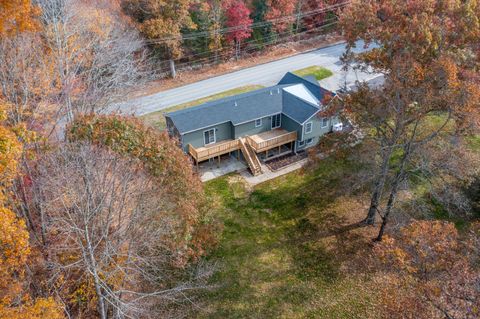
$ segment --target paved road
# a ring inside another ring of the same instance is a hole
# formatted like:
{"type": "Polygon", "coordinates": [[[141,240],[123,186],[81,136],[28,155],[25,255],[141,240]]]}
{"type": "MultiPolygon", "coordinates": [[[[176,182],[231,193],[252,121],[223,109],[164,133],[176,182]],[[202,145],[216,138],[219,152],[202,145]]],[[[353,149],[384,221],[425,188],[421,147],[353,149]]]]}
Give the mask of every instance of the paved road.
{"type": "MultiPolygon", "coordinates": [[[[119,106],[121,113],[130,114],[134,113],[138,115],[146,114],[215,94],[225,91],[243,86],[256,84],[266,86],[275,85],[283,76],[287,72],[296,70],[315,65],[323,66],[334,72],[334,76],[321,81],[321,85],[327,89],[334,90],[344,86],[346,79],[347,85],[351,85],[357,80],[365,80],[373,77],[372,75],[361,73],[356,74],[352,71],[347,74],[341,70],[341,65],[339,60],[345,49],[345,45],[342,43],[304,53],[253,67],[243,69],[176,88],[171,89],[132,100],[119,106]]],[[[360,43],[357,46],[357,52],[361,52],[364,44],[360,43]]]]}

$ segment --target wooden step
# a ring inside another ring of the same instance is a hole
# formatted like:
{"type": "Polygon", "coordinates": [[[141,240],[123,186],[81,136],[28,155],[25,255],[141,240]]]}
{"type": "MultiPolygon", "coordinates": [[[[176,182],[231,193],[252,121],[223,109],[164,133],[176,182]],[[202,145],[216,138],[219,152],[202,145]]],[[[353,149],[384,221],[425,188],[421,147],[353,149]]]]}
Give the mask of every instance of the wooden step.
{"type": "Polygon", "coordinates": [[[256,154],[248,143],[246,143],[244,138],[239,138],[242,153],[244,156],[251,171],[254,176],[258,175],[262,173],[261,166],[260,162],[256,154]]]}

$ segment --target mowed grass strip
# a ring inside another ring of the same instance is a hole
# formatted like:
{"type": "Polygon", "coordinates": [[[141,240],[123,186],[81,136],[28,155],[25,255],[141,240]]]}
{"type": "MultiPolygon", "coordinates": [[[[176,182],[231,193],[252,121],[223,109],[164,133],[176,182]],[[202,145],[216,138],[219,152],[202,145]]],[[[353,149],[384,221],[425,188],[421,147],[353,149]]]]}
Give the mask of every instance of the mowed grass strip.
{"type": "Polygon", "coordinates": [[[352,258],[359,249],[368,243],[373,235],[362,236],[356,230],[343,234],[329,235],[329,228],[351,223],[352,219],[358,221],[360,216],[350,216],[355,209],[363,215],[363,207],[358,204],[358,199],[341,196],[344,179],[359,167],[352,160],[326,159],[314,171],[297,172],[278,178],[250,189],[239,175],[229,175],[206,183],[206,191],[218,208],[218,218],[223,222],[224,227],[219,246],[208,259],[219,267],[210,284],[214,287],[202,297],[200,307],[196,308],[191,317],[204,318],[363,318],[378,318],[374,304],[376,297],[373,281],[365,274],[359,275],[342,270],[345,263],[352,258]]]}
{"type": "Polygon", "coordinates": [[[249,85],[240,87],[213,95],[193,101],[186,103],[167,108],[160,111],[147,114],[142,117],[147,123],[156,127],[161,130],[166,129],[166,124],[164,114],[165,113],[171,112],[191,107],[223,98],[248,92],[263,88],[265,86],[257,85],[249,85]]]}
{"type": "Polygon", "coordinates": [[[294,71],[293,73],[297,75],[302,77],[309,76],[313,76],[319,81],[323,79],[327,78],[333,75],[333,72],[326,68],[319,66],[313,66],[294,71]]]}

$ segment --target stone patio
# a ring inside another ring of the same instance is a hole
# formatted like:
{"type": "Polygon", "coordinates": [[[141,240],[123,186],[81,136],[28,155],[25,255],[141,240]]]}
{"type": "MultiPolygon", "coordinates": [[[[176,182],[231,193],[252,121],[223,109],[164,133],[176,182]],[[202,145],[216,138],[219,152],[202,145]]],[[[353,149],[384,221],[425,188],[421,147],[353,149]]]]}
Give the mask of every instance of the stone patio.
{"type": "Polygon", "coordinates": [[[250,174],[245,163],[236,159],[235,157],[231,156],[227,157],[222,157],[220,163],[216,160],[212,160],[204,163],[200,163],[198,168],[200,177],[202,182],[205,182],[230,173],[237,172],[245,171],[250,174]]]}

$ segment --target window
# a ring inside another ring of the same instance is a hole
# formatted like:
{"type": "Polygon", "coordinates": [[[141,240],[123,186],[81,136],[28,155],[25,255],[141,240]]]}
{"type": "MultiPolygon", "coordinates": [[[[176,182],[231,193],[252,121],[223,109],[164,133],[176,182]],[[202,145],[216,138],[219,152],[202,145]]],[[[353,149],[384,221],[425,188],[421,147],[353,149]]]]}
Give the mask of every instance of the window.
{"type": "Polygon", "coordinates": [[[272,115],[271,122],[271,127],[272,129],[277,128],[281,126],[281,114],[277,114],[273,116],[272,115]]]}
{"type": "Polygon", "coordinates": [[[205,145],[212,144],[216,142],[216,138],[215,129],[209,129],[211,130],[204,131],[204,143],[205,145]]]}
{"type": "Polygon", "coordinates": [[[329,124],[329,119],[327,118],[322,118],[322,128],[324,128],[328,126],[329,124]]]}
{"type": "Polygon", "coordinates": [[[313,129],[313,123],[311,122],[309,122],[305,124],[305,134],[311,133],[313,129]]]}
{"type": "Polygon", "coordinates": [[[306,140],[306,144],[309,145],[313,143],[313,138],[310,138],[306,140]]]}
{"type": "Polygon", "coordinates": [[[305,141],[299,141],[298,144],[299,147],[303,147],[305,145],[305,141]]]}
{"type": "Polygon", "coordinates": [[[262,119],[259,119],[255,120],[255,127],[259,127],[262,126],[262,119]]]}

